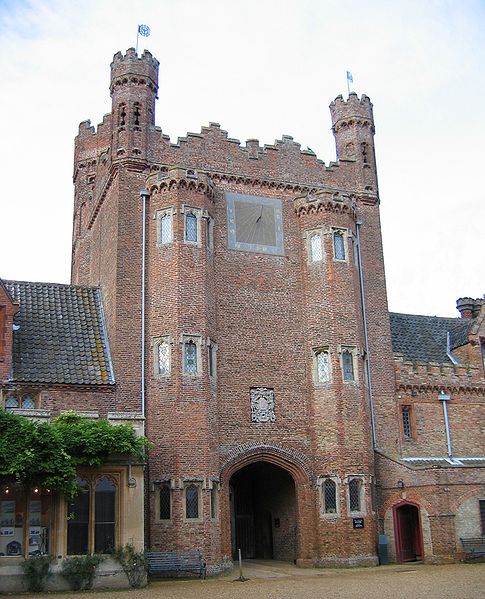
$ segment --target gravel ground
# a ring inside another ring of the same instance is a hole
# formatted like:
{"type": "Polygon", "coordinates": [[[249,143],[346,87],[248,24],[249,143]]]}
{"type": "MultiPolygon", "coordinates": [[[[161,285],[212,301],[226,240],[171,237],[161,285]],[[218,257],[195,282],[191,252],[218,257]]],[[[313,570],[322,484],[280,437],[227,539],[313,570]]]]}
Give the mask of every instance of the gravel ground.
{"type": "Polygon", "coordinates": [[[375,568],[337,569],[301,569],[279,562],[252,562],[244,565],[244,576],[250,578],[245,582],[233,581],[240,574],[236,570],[221,577],[205,580],[165,580],[153,582],[143,590],[104,591],[81,593],[66,593],[22,595],[23,599],[30,597],[37,599],[46,598],[64,599],[89,598],[96,594],[102,599],[128,599],[154,599],[330,599],[354,599],[358,598],[387,599],[485,599],[485,563],[436,566],[417,564],[383,566],[375,568]]]}

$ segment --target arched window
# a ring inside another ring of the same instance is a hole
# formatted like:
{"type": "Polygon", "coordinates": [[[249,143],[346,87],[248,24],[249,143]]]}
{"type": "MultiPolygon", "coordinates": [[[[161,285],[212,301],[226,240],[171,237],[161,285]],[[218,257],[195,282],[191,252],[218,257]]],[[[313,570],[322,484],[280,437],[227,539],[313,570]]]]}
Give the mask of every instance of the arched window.
{"type": "Polygon", "coordinates": [[[107,478],[103,478],[96,484],[95,491],[95,553],[108,553],[115,549],[116,545],[115,538],[116,491],[115,485],[107,478]]]}
{"type": "Polygon", "coordinates": [[[329,354],[328,350],[318,350],[315,355],[316,357],[316,376],[317,382],[321,383],[330,382],[330,365],[329,354]]]}
{"type": "Polygon", "coordinates": [[[189,340],[184,343],[184,370],[185,374],[197,374],[198,369],[197,366],[197,345],[191,340],[189,340]]]}
{"type": "Polygon", "coordinates": [[[342,363],[343,381],[354,381],[355,379],[354,367],[353,356],[352,352],[348,350],[343,350],[342,355],[342,363]]]}
{"type": "Polygon", "coordinates": [[[5,406],[6,410],[11,409],[18,408],[19,406],[19,402],[16,396],[14,395],[8,395],[5,402],[5,406]]]}
{"type": "Polygon", "coordinates": [[[164,244],[172,242],[172,215],[167,212],[160,219],[160,243],[164,244]]]}
{"type": "Polygon", "coordinates": [[[193,242],[197,242],[198,238],[197,237],[197,216],[191,212],[188,212],[185,217],[185,241],[193,242]]]}
{"type": "Polygon", "coordinates": [[[35,409],[35,401],[32,395],[28,394],[26,394],[22,396],[22,398],[21,405],[23,409],[35,409]]]}
{"type": "Polygon", "coordinates": [[[195,484],[191,484],[186,487],[185,492],[185,515],[187,519],[194,519],[199,518],[199,493],[198,488],[195,484]]]}
{"type": "Polygon", "coordinates": [[[328,514],[333,514],[337,513],[337,487],[335,481],[329,478],[326,478],[322,486],[322,497],[323,513],[328,514]]]}
{"type": "Polygon", "coordinates": [[[170,375],[170,345],[168,341],[164,340],[158,344],[158,374],[165,376],[170,375]]]}
{"type": "Polygon", "coordinates": [[[350,512],[362,512],[362,501],[361,497],[362,491],[362,480],[358,478],[353,478],[349,480],[349,508],[350,512]]]}
{"type": "Polygon", "coordinates": [[[344,236],[341,231],[334,231],[333,236],[334,256],[336,260],[346,260],[345,245],[344,236]]]}
{"type": "Polygon", "coordinates": [[[74,497],[68,508],[69,518],[67,524],[68,531],[67,536],[67,555],[80,555],[89,553],[89,526],[90,504],[90,491],[86,481],[77,478],[76,482],[81,491],[74,497]]]}
{"type": "Polygon", "coordinates": [[[321,235],[317,233],[311,236],[310,241],[310,254],[311,262],[315,262],[323,260],[323,252],[321,235]]]}

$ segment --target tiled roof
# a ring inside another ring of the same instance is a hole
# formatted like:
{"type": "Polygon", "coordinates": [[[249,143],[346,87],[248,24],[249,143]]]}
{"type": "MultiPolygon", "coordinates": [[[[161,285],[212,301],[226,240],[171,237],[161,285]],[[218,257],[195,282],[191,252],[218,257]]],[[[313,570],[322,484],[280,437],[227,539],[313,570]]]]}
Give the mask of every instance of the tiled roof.
{"type": "Polygon", "coordinates": [[[108,385],[114,383],[99,290],[95,288],[56,284],[10,281],[3,281],[14,301],[20,304],[14,322],[19,328],[13,333],[13,381],[92,385],[108,385]]]}
{"type": "Polygon", "coordinates": [[[448,363],[452,362],[447,354],[447,333],[450,332],[452,350],[467,343],[469,330],[474,321],[466,318],[450,318],[431,316],[412,315],[395,313],[390,313],[393,352],[402,354],[406,360],[427,362],[448,363]]]}

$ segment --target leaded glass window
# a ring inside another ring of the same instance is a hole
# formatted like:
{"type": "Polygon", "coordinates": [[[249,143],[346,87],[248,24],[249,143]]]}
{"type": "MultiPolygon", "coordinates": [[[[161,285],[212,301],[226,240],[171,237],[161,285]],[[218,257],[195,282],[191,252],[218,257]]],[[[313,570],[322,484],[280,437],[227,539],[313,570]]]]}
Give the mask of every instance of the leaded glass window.
{"type": "Polygon", "coordinates": [[[86,482],[78,478],[76,482],[80,490],[69,505],[69,517],[67,521],[67,555],[83,555],[89,552],[88,546],[89,528],[90,494],[89,489],[86,482]]]}
{"type": "Polygon", "coordinates": [[[350,512],[361,512],[361,498],[362,480],[355,478],[349,480],[349,504],[350,512]]]}
{"type": "Polygon", "coordinates": [[[330,373],[329,354],[327,350],[323,350],[316,353],[317,375],[317,381],[321,383],[324,382],[328,382],[330,379],[330,373]]]}
{"type": "Polygon", "coordinates": [[[334,231],[333,236],[334,254],[335,260],[346,260],[345,247],[344,236],[342,232],[338,231],[334,231]]]}
{"type": "Polygon", "coordinates": [[[404,438],[408,440],[412,439],[411,413],[411,406],[402,406],[402,414],[403,430],[404,438]]]}
{"type": "Polygon", "coordinates": [[[185,510],[187,519],[192,519],[199,518],[199,494],[197,486],[195,484],[191,484],[186,487],[185,492],[185,510]]]}
{"type": "Polygon", "coordinates": [[[160,488],[160,492],[159,496],[160,502],[160,507],[159,514],[160,520],[169,520],[171,517],[171,491],[169,485],[164,484],[160,488]]]}
{"type": "Polygon", "coordinates": [[[323,497],[323,512],[327,514],[333,514],[337,513],[337,490],[336,483],[331,479],[325,479],[322,489],[323,497]]]}
{"type": "Polygon", "coordinates": [[[26,394],[22,396],[22,402],[21,404],[23,409],[34,409],[35,407],[35,402],[33,397],[29,394],[26,394]]]}
{"type": "Polygon", "coordinates": [[[352,353],[348,350],[344,350],[342,353],[342,359],[343,381],[354,381],[355,379],[354,368],[353,357],[352,353]]]}
{"type": "Polygon", "coordinates": [[[14,395],[8,395],[6,399],[5,404],[5,408],[8,409],[18,408],[19,406],[19,402],[16,396],[14,395]]]}
{"type": "Polygon", "coordinates": [[[97,484],[95,488],[95,553],[107,553],[112,552],[115,548],[115,501],[116,489],[114,484],[108,478],[102,478],[97,484]]]}
{"type": "Polygon", "coordinates": [[[184,343],[184,370],[186,374],[197,374],[197,345],[191,340],[184,343]]]}
{"type": "Polygon", "coordinates": [[[185,240],[191,242],[197,242],[197,216],[190,212],[186,214],[185,221],[185,240]]]}
{"type": "Polygon", "coordinates": [[[310,239],[310,249],[311,261],[314,262],[320,261],[323,259],[323,255],[322,240],[320,234],[313,234],[310,239]]]}
{"type": "Polygon", "coordinates": [[[172,214],[166,213],[160,218],[160,242],[163,244],[170,243],[172,240],[172,214]]]}
{"type": "Polygon", "coordinates": [[[170,373],[170,344],[166,341],[161,341],[158,345],[158,370],[159,374],[165,376],[170,373]]]}

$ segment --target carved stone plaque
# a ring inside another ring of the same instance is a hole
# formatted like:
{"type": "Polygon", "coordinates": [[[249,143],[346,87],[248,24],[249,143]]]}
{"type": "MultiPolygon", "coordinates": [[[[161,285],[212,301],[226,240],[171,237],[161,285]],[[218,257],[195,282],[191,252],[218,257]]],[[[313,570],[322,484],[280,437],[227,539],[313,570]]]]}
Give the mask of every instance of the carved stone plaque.
{"type": "Polygon", "coordinates": [[[260,423],[271,422],[275,422],[276,418],[274,411],[274,390],[269,388],[261,387],[250,389],[251,409],[251,418],[252,422],[260,423]]]}

